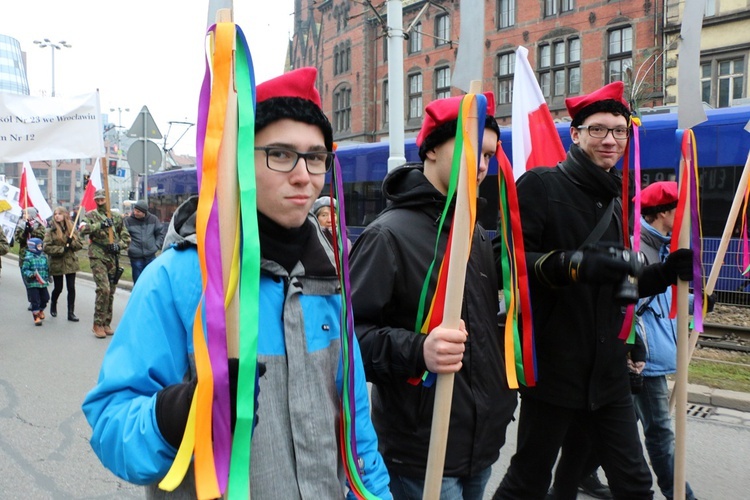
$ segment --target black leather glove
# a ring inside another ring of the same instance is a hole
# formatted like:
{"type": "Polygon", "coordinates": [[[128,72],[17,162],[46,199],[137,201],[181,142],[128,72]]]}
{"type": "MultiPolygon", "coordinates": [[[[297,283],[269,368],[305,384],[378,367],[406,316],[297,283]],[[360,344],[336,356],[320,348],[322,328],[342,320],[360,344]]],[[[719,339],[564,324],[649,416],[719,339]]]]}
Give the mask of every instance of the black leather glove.
{"type": "MultiPolygon", "coordinates": [[[[228,368],[230,388],[231,416],[231,426],[232,432],[234,432],[236,421],[237,392],[239,365],[239,360],[236,358],[230,358],[228,361],[228,368]]],[[[266,364],[258,361],[257,365],[254,398],[254,406],[255,414],[253,432],[259,421],[258,413],[259,399],[259,380],[266,372],[266,364]]]]}
{"type": "Polygon", "coordinates": [[[66,247],[69,247],[73,241],[73,238],[70,236],[68,236],[66,240],[66,247]]]}
{"type": "Polygon", "coordinates": [[[692,281],[693,277],[693,249],[678,249],[668,255],[666,260],[662,265],[663,272],[670,284],[676,284],[678,277],[683,281],[692,281]]]}
{"type": "Polygon", "coordinates": [[[713,312],[716,301],[716,295],[717,294],[713,293],[712,294],[707,296],[706,300],[707,304],[707,311],[708,313],[713,312]]]}
{"type": "Polygon", "coordinates": [[[115,255],[120,253],[120,248],[119,244],[115,243],[114,243],[107,245],[107,251],[111,254],[115,255]]]}
{"type": "Polygon", "coordinates": [[[582,249],[571,252],[565,252],[562,261],[563,268],[572,282],[579,283],[600,284],[621,282],[626,275],[631,271],[632,265],[624,256],[623,248],[614,244],[599,243],[592,245],[588,245],[582,249]]]}
{"type": "Polygon", "coordinates": [[[105,218],[101,223],[101,227],[104,228],[114,227],[114,222],[112,218],[105,218]]]}

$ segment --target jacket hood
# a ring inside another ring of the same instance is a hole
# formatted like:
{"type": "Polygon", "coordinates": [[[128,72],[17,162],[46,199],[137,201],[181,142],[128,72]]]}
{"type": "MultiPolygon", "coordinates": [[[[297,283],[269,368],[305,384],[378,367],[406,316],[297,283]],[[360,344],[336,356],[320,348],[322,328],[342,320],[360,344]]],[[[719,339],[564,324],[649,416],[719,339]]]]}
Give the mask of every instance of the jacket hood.
{"type": "Polygon", "coordinates": [[[388,173],[383,182],[383,193],[389,203],[388,208],[405,207],[423,205],[434,205],[442,209],[445,203],[446,197],[435,188],[424,175],[423,164],[406,164],[388,173]]]}
{"type": "Polygon", "coordinates": [[[180,205],[175,212],[170,222],[162,248],[164,250],[176,244],[187,242],[197,246],[196,225],[196,219],[198,200],[198,196],[192,196],[180,205]]]}

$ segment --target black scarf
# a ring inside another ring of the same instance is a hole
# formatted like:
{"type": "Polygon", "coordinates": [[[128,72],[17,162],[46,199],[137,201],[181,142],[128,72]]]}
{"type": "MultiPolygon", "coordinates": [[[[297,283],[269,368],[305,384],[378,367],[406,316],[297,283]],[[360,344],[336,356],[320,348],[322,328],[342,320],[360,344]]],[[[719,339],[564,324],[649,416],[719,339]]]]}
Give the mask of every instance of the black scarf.
{"type": "Polygon", "coordinates": [[[621,195],[622,185],[622,178],[620,172],[614,167],[607,171],[596,165],[591,160],[577,144],[571,144],[566,160],[560,164],[561,169],[571,180],[585,191],[593,195],[607,199],[616,198],[621,195]]]}
{"type": "Polygon", "coordinates": [[[282,227],[260,212],[258,212],[259,234],[259,239],[262,257],[278,263],[290,273],[301,258],[311,232],[312,225],[306,220],[301,227],[289,229],[282,227]]]}

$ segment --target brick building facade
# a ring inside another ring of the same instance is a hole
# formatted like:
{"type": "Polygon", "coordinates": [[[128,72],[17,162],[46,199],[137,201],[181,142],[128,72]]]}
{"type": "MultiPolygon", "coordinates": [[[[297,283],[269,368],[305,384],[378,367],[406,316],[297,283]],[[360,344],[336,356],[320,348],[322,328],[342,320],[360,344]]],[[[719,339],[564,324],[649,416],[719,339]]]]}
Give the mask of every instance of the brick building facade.
{"type": "MultiPolygon", "coordinates": [[[[554,118],[560,120],[568,118],[563,101],[568,96],[588,93],[614,80],[624,80],[627,90],[637,88],[635,99],[639,108],[664,105],[663,67],[661,55],[663,44],[663,2],[624,0],[620,1],[594,0],[485,0],[483,88],[495,91],[497,105],[495,115],[502,126],[510,124],[512,87],[516,46],[523,45],[529,49],[529,60],[535,71],[554,118]]],[[[386,2],[355,2],[351,0],[295,0],[295,26],[289,59],[290,68],[312,65],[319,69],[318,84],[325,112],[332,120],[336,141],[377,142],[388,135],[388,79],[386,2]]],[[[407,38],[404,42],[404,107],[406,136],[415,136],[421,124],[423,107],[436,98],[461,94],[449,84],[457,54],[461,3],[457,0],[404,0],[403,5],[403,25],[407,38]]]]}

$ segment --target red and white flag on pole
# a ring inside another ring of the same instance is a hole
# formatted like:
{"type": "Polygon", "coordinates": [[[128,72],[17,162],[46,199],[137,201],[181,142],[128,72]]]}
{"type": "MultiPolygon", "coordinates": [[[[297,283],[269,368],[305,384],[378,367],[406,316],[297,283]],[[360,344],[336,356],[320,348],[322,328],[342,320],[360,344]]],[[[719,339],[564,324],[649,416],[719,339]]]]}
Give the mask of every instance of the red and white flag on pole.
{"type": "Polygon", "coordinates": [[[52,216],[52,211],[45,199],[40,189],[32,168],[28,161],[24,161],[20,184],[19,203],[22,209],[32,207],[36,209],[38,213],[38,217],[46,226],[46,220],[52,216]]]}
{"type": "Polygon", "coordinates": [[[81,204],[85,212],[98,208],[94,199],[95,191],[103,188],[103,185],[101,175],[100,160],[97,158],[95,165],[90,176],[89,181],[85,189],[81,204]]]}
{"type": "Polygon", "coordinates": [[[565,158],[566,154],[548,107],[538,83],[534,72],[528,61],[528,51],[524,46],[519,46],[516,51],[516,55],[512,102],[512,154],[514,178],[518,179],[526,170],[539,166],[554,166],[565,158]]]}

